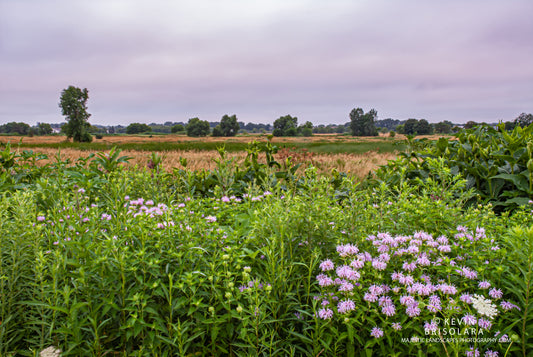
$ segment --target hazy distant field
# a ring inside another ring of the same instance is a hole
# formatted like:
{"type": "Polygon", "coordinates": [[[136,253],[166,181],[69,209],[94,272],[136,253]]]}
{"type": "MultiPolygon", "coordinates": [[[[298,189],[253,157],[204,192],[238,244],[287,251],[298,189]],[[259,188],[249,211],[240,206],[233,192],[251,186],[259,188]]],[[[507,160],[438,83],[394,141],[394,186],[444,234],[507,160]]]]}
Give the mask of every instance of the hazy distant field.
{"type": "MultiPolygon", "coordinates": [[[[181,135],[131,135],[105,136],[101,139],[94,139],[92,143],[79,143],[67,142],[65,136],[36,136],[32,137],[0,136],[0,143],[5,144],[9,141],[14,149],[18,146],[20,150],[30,150],[46,154],[52,161],[59,151],[63,159],[69,158],[73,161],[81,157],[107,151],[115,146],[123,150],[122,155],[132,157],[129,166],[137,165],[142,168],[147,165],[151,152],[158,152],[163,158],[163,168],[168,171],[175,167],[181,167],[179,158],[187,158],[188,168],[194,170],[215,168],[213,159],[218,157],[217,148],[224,146],[229,156],[239,161],[245,159],[247,144],[253,141],[267,142],[267,135],[256,135],[242,135],[230,138],[218,137],[193,138],[181,135]]],[[[311,163],[324,173],[336,169],[361,178],[379,166],[396,157],[397,151],[402,148],[403,136],[399,135],[393,139],[386,136],[365,138],[339,135],[323,134],[310,137],[273,137],[272,142],[280,149],[275,158],[281,162],[290,156],[295,162],[311,163]]],[[[43,163],[50,161],[44,159],[43,163]]]]}

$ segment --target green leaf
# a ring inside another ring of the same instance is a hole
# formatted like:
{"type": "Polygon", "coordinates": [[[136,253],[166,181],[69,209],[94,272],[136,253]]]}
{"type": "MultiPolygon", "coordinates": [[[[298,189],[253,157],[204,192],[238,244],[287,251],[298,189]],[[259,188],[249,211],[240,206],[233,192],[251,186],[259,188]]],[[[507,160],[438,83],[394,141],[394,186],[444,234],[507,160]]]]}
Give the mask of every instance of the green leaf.
{"type": "Polygon", "coordinates": [[[529,189],[529,183],[527,179],[522,175],[518,174],[503,174],[503,173],[492,177],[492,179],[495,179],[499,178],[512,182],[515,186],[518,189],[526,193],[529,189]]]}

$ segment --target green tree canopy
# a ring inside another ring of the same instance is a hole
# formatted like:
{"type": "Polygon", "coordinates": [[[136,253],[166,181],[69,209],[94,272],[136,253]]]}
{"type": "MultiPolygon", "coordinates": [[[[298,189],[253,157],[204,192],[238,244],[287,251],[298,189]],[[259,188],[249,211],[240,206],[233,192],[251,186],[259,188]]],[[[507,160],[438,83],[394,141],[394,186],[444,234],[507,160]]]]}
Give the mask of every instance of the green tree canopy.
{"type": "Polygon", "coordinates": [[[223,116],[219,125],[223,136],[229,137],[234,136],[238,133],[240,127],[238,123],[236,115],[235,114],[231,116],[225,115],[223,116]]]}
{"type": "Polygon", "coordinates": [[[59,106],[62,110],[62,115],[66,116],[67,123],[62,127],[62,131],[66,134],[68,139],[73,138],[74,141],[79,142],[88,142],[92,141],[92,137],[89,132],[90,125],[88,122],[88,118],[92,115],[87,112],[88,89],[81,89],[70,85],[68,88],[63,90],[61,96],[59,106]]]}
{"type": "Polygon", "coordinates": [[[274,125],[273,136],[297,136],[297,117],[292,117],[291,115],[287,115],[279,118],[274,121],[274,125]]]}
{"type": "Polygon", "coordinates": [[[441,122],[434,124],[434,129],[435,133],[442,134],[448,134],[452,133],[453,123],[452,123],[448,121],[444,121],[442,122],[441,122]]]}
{"type": "Polygon", "coordinates": [[[514,124],[523,127],[530,126],[528,125],[533,124],[533,114],[530,114],[522,113],[515,119],[514,124]]]}
{"type": "Polygon", "coordinates": [[[420,119],[417,123],[415,127],[415,132],[419,135],[427,135],[432,134],[432,127],[427,120],[423,119],[420,119]]]}
{"type": "Polygon", "coordinates": [[[418,120],[416,119],[410,118],[412,119],[408,119],[404,124],[403,129],[403,134],[409,135],[413,135],[417,133],[418,120]]]}
{"type": "Polygon", "coordinates": [[[305,137],[309,137],[313,135],[313,125],[310,121],[306,121],[306,123],[298,127],[298,133],[301,135],[305,137]]]}
{"type": "Polygon", "coordinates": [[[197,118],[193,118],[189,119],[188,123],[186,126],[186,131],[188,136],[193,137],[198,137],[205,136],[209,135],[210,131],[210,126],[208,121],[203,121],[196,117],[197,118]]]}
{"type": "Polygon", "coordinates": [[[126,133],[129,134],[136,134],[150,132],[152,131],[151,127],[146,124],[142,123],[130,123],[126,129],[126,133]]]}
{"type": "Polygon", "coordinates": [[[464,128],[467,129],[471,129],[479,125],[480,124],[474,121],[467,121],[469,122],[465,123],[464,128]]]}
{"type": "Polygon", "coordinates": [[[171,127],[171,133],[176,133],[180,132],[185,131],[185,127],[181,124],[176,124],[171,127]]]}
{"type": "Polygon", "coordinates": [[[0,125],[0,132],[4,133],[13,134],[24,135],[28,135],[30,132],[30,127],[28,124],[21,122],[10,122],[3,125],[0,125]]]}
{"type": "Polygon", "coordinates": [[[38,126],[38,134],[41,135],[48,135],[53,133],[53,130],[50,124],[46,123],[39,123],[38,126]]]}
{"type": "Polygon", "coordinates": [[[377,118],[377,112],[375,109],[371,109],[369,112],[365,113],[362,108],[354,108],[350,113],[350,128],[353,136],[377,136],[378,132],[375,125],[375,121],[377,118]]]}

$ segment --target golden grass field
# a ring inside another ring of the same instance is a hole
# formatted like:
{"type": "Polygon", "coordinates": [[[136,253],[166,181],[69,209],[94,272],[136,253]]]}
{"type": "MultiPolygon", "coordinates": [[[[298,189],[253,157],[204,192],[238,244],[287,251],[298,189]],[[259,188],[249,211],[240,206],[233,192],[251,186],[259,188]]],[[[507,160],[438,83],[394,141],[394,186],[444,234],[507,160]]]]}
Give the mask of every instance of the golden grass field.
{"type": "MultiPolygon", "coordinates": [[[[304,164],[311,164],[318,168],[319,172],[325,174],[329,173],[334,169],[347,173],[351,176],[362,178],[388,161],[396,157],[396,153],[380,153],[372,151],[361,154],[350,154],[346,153],[332,154],[311,153],[303,151],[292,151],[288,149],[282,149],[274,156],[279,162],[283,162],[289,155],[294,162],[300,162],[304,164]]],[[[214,142],[249,142],[254,140],[267,141],[266,135],[246,135],[229,138],[217,137],[194,138],[178,135],[156,135],[152,137],[146,136],[109,136],[96,141],[111,144],[159,142],[209,141],[214,142]]],[[[215,168],[216,164],[214,160],[220,156],[216,150],[208,151],[186,150],[172,150],[159,152],[163,159],[162,168],[169,173],[174,167],[181,168],[180,161],[181,157],[187,159],[187,168],[193,170],[199,170],[203,169],[210,170],[215,168]]],[[[277,137],[273,139],[273,143],[310,142],[320,141],[333,142],[351,142],[381,140],[377,138],[365,138],[322,134],[309,137],[277,137]]],[[[28,144],[51,143],[58,143],[65,140],[65,136],[51,136],[17,137],[1,136],[1,142],[11,142],[14,149],[16,143],[22,142],[28,144]]],[[[132,157],[126,167],[131,168],[140,168],[147,167],[151,153],[145,151],[129,150],[123,150],[120,155],[132,157]]],[[[81,150],[63,147],[60,151],[61,158],[74,161],[81,157],[86,157],[92,154],[96,154],[102,151],[81,150]]],[[[30,150],[47,155],[50,159],[41,161],[42,164],[51,162],[58,153],[58,149],[52,148],[41,148],[37,147],[30,150]]],[[[245,152],[228,153],[227,157],[232,158],[239,163],[247,157],[245,152]]],[[[21,147],[19,150],[28,150],[21,147]]]]}

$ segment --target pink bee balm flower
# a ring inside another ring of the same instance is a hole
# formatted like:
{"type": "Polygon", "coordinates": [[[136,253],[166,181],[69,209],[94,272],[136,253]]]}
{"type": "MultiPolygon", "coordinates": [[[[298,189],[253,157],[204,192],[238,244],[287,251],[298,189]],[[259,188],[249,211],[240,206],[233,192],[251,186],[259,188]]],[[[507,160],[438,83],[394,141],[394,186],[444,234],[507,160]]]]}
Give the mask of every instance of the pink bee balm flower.
{"type": "Polygon", "coordinates": [[[467,294],[463,294],[460,296],[460,300],[466,303],[471,304],[472,302],[471,295],[467,294]]]}
{"type": "Polygon", "coordinates": [[[377,327],[375,327],[371,330],[371,334],[369,334],[375,338],[381,338],[383,335],[383,330],[377,327]]]}
{"type": "Polygon", "coordinates": [[[407,307],[406,310],[406,314],[410,317],[415,317],[420,315],[420,308],[418,307],[418,303],[415,302],[407,307]]]}
{"type": "Polygon", "coordinates": [[[457,293],[457,288],[452,285],[444,284],[440,284],[439,289],[442,293],[450,295],[453,295],[457,293]]]}
{"type": "Polygon", "coordinates": [[[387,304],[382,307],[382,313],[385,315],[390,317],[395,315],[396,313],[395,307],[394,304],[387,304]]]}
{"type": "Polygon", "coordinates": [[[323,274],[319,274],[317,277],[318,282],[320,286],[329,286],[334,284],[333,280],[330,277],[323,274]]]}
{"type": "Polygon", "coordinates": [[[348,300],[343,300],[338,303],[337,308],[338,312],[341,313],[349,313],[349,312],[354,310],[355,308],[355,303],[350,299],[346,299],[348,300]]]}
{"type": "Polygon", "coordinates": [[[341,257],[345,257],[349,255],[354,255],[358,253],[359,252],[359,248],[358,250],[357,246],[350,244],[346,244],[344,245],[340,245],[336,247],[337,251],[341,257]]]}
{"type": "Polygon", "coordinates": [[[368,302],[376,302],[378,300],[378,296],[374,294],[368,292],[364,295],[363,299],[368,302]]]}
{"type": "Polygon", "coordinates": [[[499,289],[494,288],[489,291],[489,296],[493,298],[494,299],[498,299],[502,297],[503,296],[503,292],[499,289]]]}
{"type": "Polygon", "coordinates": [[[364,260],[356,259],[350,263],[350,266],[355,269],[359,269],[363,268],[365,263],[364,260]]]}
{"type": "Polygon", "coordinates": [[[462,322],[466,325],[472,326],[476,324],[477,323],[477,319],[472,315],[470,314],[466,314],[461,318],[462,322]]]}
{"type": "Polygon", "coordinates": [[[328,319],[332,318],[333,314],[333,312],[331,309],[327,308],[324,308],[319,310],[318,315],[320,318],[325,320],[328,319]]]}
{"type": "Polygon", "coordinates": [[[486,289],[490,288],[491,284],[489,282],[485,281],[481,281],[478,285],[478,287],[482,289],[486,289]]]}
{"type": "Polygon", "coordinates": [[[353,290],[354,287],[353,284],[352,284],[348,282],[344,282],[339,288],[339,291],[344,291],[348,292],[353,290]]]}
{"type": "Polygon", "coordinates": [[[488,320],[481,318],[478,321],[478,323],[479,327],[486,330],[490,330],[491,326],[492,328],[492,323],[488,320]]]}
{"type": "Polygon", "coordinates": [[[437,331],[438,327],[437,321],[435,320],[430,321],[432,322],[427,322],[427,320],[424,324],[424,330],[432,332],[437,331]]]}
{"type": "Polygon", "coordinates": [[[375,258],[372,262],[372,267],[377,270],[381,271],[386,269],[387,265],[387,263],[383,261],[376,259],[375,258]]]}
{"type": "Polygon", "coordinates": [[[321,261],[320,267],[322,271],[328,271],[334,269],[334,263],[330,260],[329,259],[322,262],[321,261]]]}
{"type": "Polygon", "coordinates": [[[520,312],[520,308],[518,306],[511,303],[507,301],[502,301],[500,304],[503,310],[507,311],[512,309],[515,308],[519,310],[520,312]]]}
{"type": "Polygon", "coordinates": [[[470,347],[470,350],[466,351],[466,356],[469,357],[479,357],[480,355],[480,353],[478,349],[473,347],[470,347]]]}

